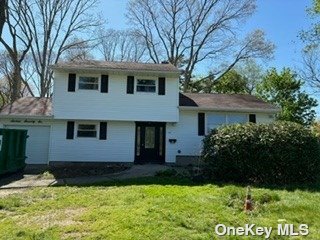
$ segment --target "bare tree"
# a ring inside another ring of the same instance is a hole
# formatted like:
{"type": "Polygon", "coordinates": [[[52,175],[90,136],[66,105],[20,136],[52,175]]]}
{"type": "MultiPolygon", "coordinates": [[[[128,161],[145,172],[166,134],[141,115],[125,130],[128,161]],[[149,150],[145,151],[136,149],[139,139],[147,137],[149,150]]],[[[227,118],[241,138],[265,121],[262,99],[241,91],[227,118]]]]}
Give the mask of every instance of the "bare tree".
{"type": "Polygon", "coordinates": [[[10,89],[9,91],[8,82],[7,80],[3,75],[0,79],[0,109],[2,109],[8,102],[9,97],[10,97],[8,93],[9,93],[10,89]]]}
{"type": "Polygon", "coordinates": [[[0,37],[2,34],[3,28],[5,24],[6,18],[6,12],[7,4],[7,0],[1,0],[0,3],[0,37]]]}
{"type": "Polygon", "coordinates": [[[184,71],[183,79],[185,92],[188,88],[195,67],[201,62],[206,61],[212,61],[216,62],[221,61],[221,56],[229,62],[226,68],[216,72],[214,79],[218,79],[235,66],[241,60],[250,58],[271,57],[274,47],[272,43],[266,41],[262,31],[256,31],[249,35],[246,39],[239,41],[238,29],[241,23],[250,16],[251,16],[255,9],[255,1],[251,0],[130,0],[128,7],[128,12],[127,16],[132,25],[143,38],[147,47],[147,51],[152,61],[158,63],[167,60],[174,65],[178,67],[182,67],[184,71]]]}
{"type": "Polygon", "coordinates": [[[62,58],[68,61],[80,61],[89,60],[94,58],[91,53],[92,50],[97,46],[98,46],[98,43],[92,44],[91,44],[87,41],[77,38],[75,38],[70,41],[71,46],[72,44],[73,46],[66,50],[62,58]]]}
{"type": "Polygon", "coordinates": [[[94,29],[101,24],[101,19],[90,11],[96,8],[98,0],[20,0],[23,5],[23,14],[29,17],[19,22],[22,32],[28,41],[32,41],[31,52],[33,58],[38,79],[37,86],[41,97],[50,96],[51,92],[53,73],[49,66],[58,62],[58,61],[66,51],[80,44],[86,43],[94,40],[93,35],[94,29]],[[81,42],[71,40],[77,35],[83,36],[83,41],[81,42]]]}
{"type": "Polygon", "coordinates": [[[320,87],[320,30],[319,32],[320,26],[320,0],[314,0],[311,7],[306,10],[308,14],[314,22],[311,28],[300,32],[300,38],[305,45],[302,51],[302,59],[303,67],[300,71],[301,78],[310,85],[315,92],[319,93],[320,87]]]}
{"type": "Polygon", "coordinates": [[[227,64],[225,64],[225,67],[211,73],[216,77],[216,82],[232,69],[240,62],[243,61],[243,62],[252,60],[257,59],[262,59],[267,60],[272,58],[275,46],[271,42],[267,41],[265,37],[265,33],[261,30],[256,30],[249,34],[244,40],[240,42],[236,50],[226,49],[226,53],[232,56],[232,60],[227,64]],[[235,54],[231,53],[235,51],[235,54]]]}
{"type": "Polygon", "coordinates": [[[21,71],[22,71],[21,66],[22,63],[31,46],[32,38],[27,39],[25,35],[21,34],[21,27],[19,23],[24,21],[28,21],[28,16],[23,14],[25,10],[23,5],[21,1],[10,0],[6,9],[6,19],[10,36],[11,38],[11,42],[7,41],[1,36],[0,38],[0,42],[5,48],[8,54],[7,62],[11,64],[10,68],[7,68],[5,78],[10,81],[10,93],[9,102],[12,102],[21,97],[21,93],[22,83],[27,87],[29,87],[27,83],[24,82],[21,71]]]}
{"type": "Polygon", "coordinates": [[[33,96],[32,86],[32,75],[28,75],[31,73],[29,66],[33,66],[33,63],[29,60],[31,60],[30,55],[27,54],[24,59],[20,68],[24,70],[20,72],[20,76],[22,81],[18,84],[19,88],[17,89],[16,77],[16,75],[13,70],[15,69],[14,64],[10,55],[7,51],[0,52],[0,103],[1,101],[0,107],[1,109],[1,104],[5,104],[9,103],[13,101],[12,96],[13,92],[18,91],[17,93],[19,97],[28,96],[33,96]]]}
{"type": "Polygon", "coordinates": [[[100,51],[103,55],[106,61],[126,61],[133,62],[144,61],[146,51],[146,47],[144,42],[137,32],[128,30],[120,30],[108,29],[106,30],[101,30],[100,37],[101,41],[99,47],[100,51]]]}
{"type": "Polygon", "coordinates": [[[303,79],[317,92],[319,92],[320,86],[320,47],[316,44],[312,45],[310,45],[305,48],[303,52],[303,64],[304,68],[301,71],[302,79],[303,79]]]}

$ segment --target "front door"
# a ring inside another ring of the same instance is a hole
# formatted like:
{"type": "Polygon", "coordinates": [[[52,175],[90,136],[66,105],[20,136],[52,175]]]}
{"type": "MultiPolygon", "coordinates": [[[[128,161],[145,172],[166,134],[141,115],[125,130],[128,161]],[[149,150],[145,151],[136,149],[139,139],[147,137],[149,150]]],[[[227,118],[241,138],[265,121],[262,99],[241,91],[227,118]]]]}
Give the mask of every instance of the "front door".
{"type": "Polygon", "coordinates": [[[146,122],[137,122],[136,125],[135,158],[135,163],[141,164],[148,163],[165,163],[165,131],[166,123],[146,122]]]}

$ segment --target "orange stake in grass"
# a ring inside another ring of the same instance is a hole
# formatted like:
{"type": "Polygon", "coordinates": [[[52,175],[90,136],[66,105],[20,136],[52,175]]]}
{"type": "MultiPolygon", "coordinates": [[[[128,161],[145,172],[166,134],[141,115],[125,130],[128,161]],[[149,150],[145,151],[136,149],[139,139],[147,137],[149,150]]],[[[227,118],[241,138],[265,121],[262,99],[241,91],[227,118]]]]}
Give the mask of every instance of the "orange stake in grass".
{"type": "Polygon", "coordinates": [[[252,211],[253,209],[253,205],[251,191],[250,186],[248,186],[247,189],[246,197],[244,206],[244,210],[247,211],[252,211]]]}

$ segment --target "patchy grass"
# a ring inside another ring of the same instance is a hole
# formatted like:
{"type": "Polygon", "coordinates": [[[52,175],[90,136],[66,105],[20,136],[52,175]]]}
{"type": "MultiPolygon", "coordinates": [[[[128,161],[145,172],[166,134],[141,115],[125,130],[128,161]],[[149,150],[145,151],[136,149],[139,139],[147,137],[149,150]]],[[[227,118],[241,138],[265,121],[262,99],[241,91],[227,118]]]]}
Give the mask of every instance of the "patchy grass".
{"type": "Polygon", "coordinates": [[[48,171],[46,171],[42,172],[41,174],[39,174],[37,178],[40,179],[55,179],[54,175],[48,171]]]}
{"type": "MultiPolygon", "coordinates": [[[[175,179],[171,177],[157,177],[105,183],[98,186],[76,187],[57,187],[32,189],[0,198],[0,239],[142,239],[215,239],[214,228],[219,222],[231,226],[242,226],[247,223],[252,223],[262,226],[276,228],[279,219],[285,219],[285,223],[300,224],[305,223],[309,225],[310,231],[309,239],[320,239],[320,192],[303,190],[275,190],[264,188],[253,188],[252,192],[255,203],[255,210],[249,214],[243,212],[243,202],[246,190],[245,186],[207,184],[198,186],[194,185],[187,179],[175,179]]],[[[286,239],[277,236],[273,235],[273,239],[286,239]]],[[[242,237],[228,239],[247,239],[242,237]]]]}

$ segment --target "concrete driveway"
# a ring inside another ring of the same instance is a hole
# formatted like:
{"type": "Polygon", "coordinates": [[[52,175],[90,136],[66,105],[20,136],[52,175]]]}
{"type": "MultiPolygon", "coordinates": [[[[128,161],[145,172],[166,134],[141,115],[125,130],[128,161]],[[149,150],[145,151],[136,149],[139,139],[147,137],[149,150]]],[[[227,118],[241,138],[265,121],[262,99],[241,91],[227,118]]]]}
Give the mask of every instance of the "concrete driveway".
{"type": "Polygon", "coordinates": [[[134,165],[130,168],[126,170],[119,172],[105,175],[68,178],[56,179],[52,176],[47,177],[42,174],[37,173],[33,174],[18,173],[4,178],[0,179],[0,197],[1,195],[1,191],[7,190],[28,188],[37,187],[59,186],[66,185],[84,185],[97,183],[107,181],[121,180],[133,178],[146,177],[155,176],[156,173],[160,171],[172,168],[172,167],[164,165],[148,164],[144,165],[134,165]]]}

